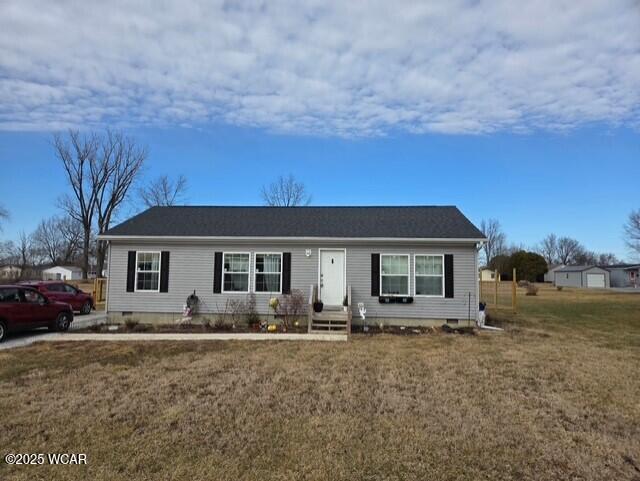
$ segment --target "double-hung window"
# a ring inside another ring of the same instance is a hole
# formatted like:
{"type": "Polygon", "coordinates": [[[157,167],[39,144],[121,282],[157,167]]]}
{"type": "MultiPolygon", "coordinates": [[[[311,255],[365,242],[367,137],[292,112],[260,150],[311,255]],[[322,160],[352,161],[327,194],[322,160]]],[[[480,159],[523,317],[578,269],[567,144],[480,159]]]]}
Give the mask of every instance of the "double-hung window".
{"type": "Polygon", "coordinates": [[[249,292],[250,253],[223,253],[223,292],[249,292]]]}
{"type": "Polygon", "coordinates": [[[161,253],[159,252],[148,252],[138,251],[136,255],[136,291],[144,291],[159,292],[161,253]]]}
{"type": "Polygon", "coordinates": [[[282,284],[282,253],[255,253],[255,292],[280,293],[282,284]]]}
{"type": "Polygon", "coordinates": [[[415,268],[415,278],[414,283],[416,296],[442,297],[444,293],[444,275],[443,273],[444,255],[417,255],[414,256],[415,268]]]}
{"type": "Polygon", "coordinates": [[[380,296],[409,296],[409,254],[381,254],[380,285],[380,296]]]}

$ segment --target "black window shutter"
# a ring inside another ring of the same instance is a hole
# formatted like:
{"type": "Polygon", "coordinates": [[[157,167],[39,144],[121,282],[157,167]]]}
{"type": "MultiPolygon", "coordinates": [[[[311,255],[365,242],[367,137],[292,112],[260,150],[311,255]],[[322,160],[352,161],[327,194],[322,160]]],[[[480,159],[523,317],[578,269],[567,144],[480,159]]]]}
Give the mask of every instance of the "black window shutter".
{"type": "Polygon", "coordinates": [[[454,277],[453,258],[453,254],[445,254],[444,259],[445,288],[445,298],[454,298],[454,277]]]}
{"type": "Polygon", "coordinates": [[[169,251],[161,251],[161,261],[160,284],[160,292],[168,292],[169,278],[169,263],[170,255],[169,251]]]}
{"type": "Polygon", "coordinates": [[[282,294],[290,294],[291,290],[291,252],[284,252],[282,256],[282,294]]]}
{"type": "Polygon", "coordinates": [[[371,255],[371,296],[378,297],[380,294],[380,288],[379,284],[380,278],[380,254],[375,253],[371,255]]]}
{"type": "Polygon", "coordinates": [[[127,276],[126,292],[134,292],[135,284],[136,259],[136,251],[128,251],[127,276]]]}
{"type": "Polygon", "coordinates": [[[221,293],[222,282],[223,252],[215,252],[214,261],[214,276],[213,289],[213,293],[221,293]]]}

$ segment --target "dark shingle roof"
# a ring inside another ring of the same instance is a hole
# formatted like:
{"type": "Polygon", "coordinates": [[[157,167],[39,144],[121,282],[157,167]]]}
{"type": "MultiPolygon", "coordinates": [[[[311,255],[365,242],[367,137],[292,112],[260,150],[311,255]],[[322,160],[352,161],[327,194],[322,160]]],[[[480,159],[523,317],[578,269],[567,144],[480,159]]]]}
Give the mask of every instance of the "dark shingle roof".
{"type": "Polygon", "coordinates": [[[485,236],[454,206],[345,207],[255,207],[211,206],[176,206],[172,207],[153,207],[110,229],[104,236],[195,236],[218,237],[331,237],[354,238],[424,238],[447,239],[481,239],[485,236]]]}
{"type": "Polygon", "coordinates": [[[593,265],[578,265],[574,266],[566,266],[560,269],[555,271],[556,272],[560,273],[565,272],[580,272],[593,268],[599,268],[599,266],[593,265]]]}

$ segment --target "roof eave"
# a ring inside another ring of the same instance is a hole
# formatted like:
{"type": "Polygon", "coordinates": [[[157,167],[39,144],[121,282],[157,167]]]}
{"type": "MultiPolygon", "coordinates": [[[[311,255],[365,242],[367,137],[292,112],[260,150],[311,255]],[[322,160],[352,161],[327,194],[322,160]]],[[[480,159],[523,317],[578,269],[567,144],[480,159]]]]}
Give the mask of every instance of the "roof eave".
{"type": "Polygon", "coordinates": [[[104,234],[98,236],[98,240],[107,241],[188,241],[200,242],[217,241],[275,241],[298,242],[316,241],[345,242],[360,242],[364,241],[373,242],[436,242],[459,243],[471,243],[486,242],[487,238],[407,238],[385,237],[329,237],[307,236],[302,237],[272,236],[151,236],[129,235],[112,235],[104,234]]]}

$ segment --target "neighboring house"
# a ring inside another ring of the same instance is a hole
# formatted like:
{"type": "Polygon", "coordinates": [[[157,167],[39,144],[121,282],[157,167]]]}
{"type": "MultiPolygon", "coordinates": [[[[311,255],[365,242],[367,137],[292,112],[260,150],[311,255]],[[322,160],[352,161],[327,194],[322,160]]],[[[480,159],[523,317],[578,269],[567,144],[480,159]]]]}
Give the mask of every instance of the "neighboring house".
{"type": "MultiPolygon", "coordinates": [[[[491,282],[495,281],[496,275],[495,271],[485,268],[480,270],[480,280],[483,281],[487,282],[491,282]]],[[[498,281],[500,281],[501,276],[498,272],[498,281]]]]}
{"type": "Polygon", "coordinates": [[[20,278],[22,271],[21,267],[10,264],[0,266],[0,279],[16,279],[20,278]]]}
{"type": "Polygon", "coordinates": [[[82,279],[82,269],[78,267],[74,266],[53,266],[42,270],[42,280],[78,280],[82,279]]]}
{"type": "Polygon", "coordinates": [[[610,272],[610,281],[611,287],[633,287],[640,288],[640,264],[619,264],[617,265],[612,265],[604,267],[610,272]]]}
{"type": "Polygon", "coordinates": [[[550,265],[549,264],[547,273],[544,274],[544,282],[546,282],[553,283],[555,279],[555,271],[556,271],[565,267],[565,265],[563,264],[558,264],[556,265],[550,265]]]}
{"type": "Polygon", "coordinates": [[[595,266],[566,266],[554,271],[554,285],[562,287],[606,288],[610,288],[610,274],[608,270],[595,266]]]}
{"type": "Polygon", "coordinates": [[[350,310],[355,322],[360,321],[358,303],[364,304],[367,321],[414,324],[433,322],[476,320],[478,308],[478,247],[485,237],[455,206],[399,207],[154,207],[118,225],[99,237],[109,244],[107,312],[111,318],[146,315],[149,321],[175,319],[183,309],[186,298],[195,291],[199,299],[198,312],[207,315],[220,314],[228,300],[242,300],[254,292],[258,313],[263,316],[271,314],[268,304],[271,297],[300,290],[307,301],[315,289],[329,314],[340,309],[347,293],[351,292],[350,310]]]}

